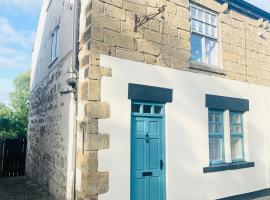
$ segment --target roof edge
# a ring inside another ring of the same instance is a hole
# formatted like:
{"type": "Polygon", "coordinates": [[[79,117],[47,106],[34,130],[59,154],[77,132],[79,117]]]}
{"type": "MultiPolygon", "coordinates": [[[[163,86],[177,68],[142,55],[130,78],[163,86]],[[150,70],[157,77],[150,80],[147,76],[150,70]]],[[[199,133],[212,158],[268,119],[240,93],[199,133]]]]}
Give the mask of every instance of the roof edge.
{"type": "Polygon", "coordinates": [[[270,13],[262,9],[247,2],[243,0],[215,0],[218,2],[223,4],[224,3],[228,3],[230,8],[236,10],[236,11],[246,15],[252,18],[257,19],[262,18],[266,20],[270,21],[270,13]]]}

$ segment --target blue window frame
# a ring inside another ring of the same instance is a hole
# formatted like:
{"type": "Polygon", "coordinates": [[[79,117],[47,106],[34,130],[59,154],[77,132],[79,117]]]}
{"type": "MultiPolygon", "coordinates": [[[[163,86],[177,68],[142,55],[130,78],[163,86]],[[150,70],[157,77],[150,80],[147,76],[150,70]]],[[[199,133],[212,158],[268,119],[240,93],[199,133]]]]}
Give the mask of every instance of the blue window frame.
{"type": "Polygon", "coordinates": [[[210,165],[212,165],[224,163],[224,137],[224,119],[223,114],[224,116],[224,112],[223,110],[219,110],[209,109],[208,116],[209,137],[209,149],[210,165]]]}
{"type": "Polygon", "coordinates": [[[243,161],[245,160],[244,155],[244,150],[243,131],[243,113],[240,112],[230,111],[230,140],[231,152],[231,156],[232,162],[236,162],[243,161]]]}
{"type": "Polygon", "coordinates": [[[145,103],[137,101],[133,101],[131,107],[131,111],[133,115],[154,116],[163,116],[164,114],[164,106],[163,104],[155,103],[145,103]]]}

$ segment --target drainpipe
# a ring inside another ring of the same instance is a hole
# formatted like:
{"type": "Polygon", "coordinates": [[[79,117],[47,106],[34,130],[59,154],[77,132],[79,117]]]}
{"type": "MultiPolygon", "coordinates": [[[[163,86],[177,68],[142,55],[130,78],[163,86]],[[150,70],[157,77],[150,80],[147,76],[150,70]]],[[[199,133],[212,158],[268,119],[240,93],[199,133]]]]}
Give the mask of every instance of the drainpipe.
{"type": "Polygon", "coordinates": [[[73,26],[73,52],[72,67],[72,71],[75,76],[77,83],[77,87],[75,93],[74,92],[75,98],[75,115],[74,119],[75,125],[73,136],[74,140],[73,141],[73,173],[74,171],[73,178],[73,185],[72,192],[73,200],[76,200],[76,165],[77,145],[77,125],[78,105],[78,92],[79,72],[79,64],[78,60],[79,46],[79,36],[80,18],[81,0],[74,0],[74,7],[73,26]]]}

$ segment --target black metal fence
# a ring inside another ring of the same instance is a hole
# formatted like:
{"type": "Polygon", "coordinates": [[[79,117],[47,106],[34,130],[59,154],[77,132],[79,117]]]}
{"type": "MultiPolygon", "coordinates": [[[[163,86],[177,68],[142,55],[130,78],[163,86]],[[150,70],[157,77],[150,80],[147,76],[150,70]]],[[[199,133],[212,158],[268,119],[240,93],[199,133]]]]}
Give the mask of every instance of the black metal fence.
{"type": "Polygon", "coordinates": [[[23,176],[25,173],[25,165],[26,155],[27,141],[25,138],[19,139],[1,139],[0,137],[0,176],[23,176]]]}

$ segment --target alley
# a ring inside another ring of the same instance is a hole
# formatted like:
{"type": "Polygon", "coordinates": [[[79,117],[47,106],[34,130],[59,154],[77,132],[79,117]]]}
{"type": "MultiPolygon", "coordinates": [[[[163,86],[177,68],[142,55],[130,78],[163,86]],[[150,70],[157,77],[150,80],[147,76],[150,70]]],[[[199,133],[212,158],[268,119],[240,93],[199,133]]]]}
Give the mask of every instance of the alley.
{"type": "Polygon", "coordinates": [[[0,177],[0,200],[53,200],[53,198],[45,191],[41,188],[38,187],[30,181],[25,177],[0,177]]]}

